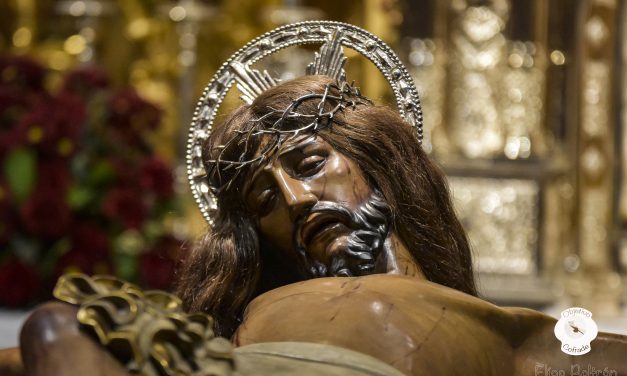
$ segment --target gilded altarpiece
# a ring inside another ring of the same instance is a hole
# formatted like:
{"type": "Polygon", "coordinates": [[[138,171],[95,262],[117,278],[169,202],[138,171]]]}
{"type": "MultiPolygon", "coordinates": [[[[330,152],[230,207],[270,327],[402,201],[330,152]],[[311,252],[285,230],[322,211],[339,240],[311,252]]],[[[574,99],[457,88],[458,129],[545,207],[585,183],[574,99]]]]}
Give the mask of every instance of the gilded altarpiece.
{"type": "Polygon", "coordinates": [[[625,18],[619,1],[585,0],[528,1],[524,0],[432,0],[407,2],[407,13],[401,29],[406,56],[422,96],[425,115],[425,146],[442,164],[448,175],[458,211],[473,245],[480,287],[485,297],[501,303],[542,307],[571,304],[594,307],[601,314],[617,314],[620,302],[619,258],[616,243],[621,235],[617,228],[618,166],[620,123],[616,103],[625,87],[620,85],[617,57],[622,46],[617,37],[625,18]]]}

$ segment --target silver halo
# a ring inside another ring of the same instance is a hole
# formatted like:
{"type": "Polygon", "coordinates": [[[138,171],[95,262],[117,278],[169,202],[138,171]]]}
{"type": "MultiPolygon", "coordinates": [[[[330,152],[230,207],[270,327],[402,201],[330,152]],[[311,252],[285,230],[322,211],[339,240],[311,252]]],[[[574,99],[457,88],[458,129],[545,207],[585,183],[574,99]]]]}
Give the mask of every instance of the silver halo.
{"type": "Polygon", "coordinates": [[[213,215],[217,209],[217,202],[209,184],[207,174],[202,162],[202,145],[210,135],[215,117],[222,102],[236,78],[235,74],[229,68],[230,64],[237,62],[250,65],[284,48],[305,44],[324,43],[331,38],[335,29],[341,29],[344,33],[341,44],[358,52],[372,62],[381,72],[393,90],[400,115],[417,130],[418,140],[422,140],[422,124],[423,120],[419,97],[412,79],[407,70],[395,53],[384,42],[374,35],[356,26],[344,23],[331,21],[306,21],[283,26],[266,33],[248,43],[229,58],[220,68],[206,87],[196,107],[189,132],[186,158],[188,177],[193,195],[204,217],[210,225],[213,225],[213,215]]]}

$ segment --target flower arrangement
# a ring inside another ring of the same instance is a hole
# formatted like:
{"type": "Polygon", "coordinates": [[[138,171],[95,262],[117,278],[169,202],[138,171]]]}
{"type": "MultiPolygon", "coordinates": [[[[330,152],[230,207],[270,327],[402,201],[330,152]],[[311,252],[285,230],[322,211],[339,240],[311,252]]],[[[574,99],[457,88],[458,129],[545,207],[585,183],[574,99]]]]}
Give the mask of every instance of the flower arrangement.
{"type": "Polygon", "coordinates": [[[160,126],[161,110],[139,96],[134,89],[111,89],[106,75],[96,67],[80,68],[66,75],[59,90],[51,91],[44,86],[50,73],[35,61],[24,57],[0,57],[0,306],[25,306],[50,297],[50,290],[59,275],[69,271],[78,271],[88,274],[113,274],[148,288],[169,288],[181,244],[164,227],[164,218],[177,208],[171,167],[157,155],[146,139],[160,126]]]}

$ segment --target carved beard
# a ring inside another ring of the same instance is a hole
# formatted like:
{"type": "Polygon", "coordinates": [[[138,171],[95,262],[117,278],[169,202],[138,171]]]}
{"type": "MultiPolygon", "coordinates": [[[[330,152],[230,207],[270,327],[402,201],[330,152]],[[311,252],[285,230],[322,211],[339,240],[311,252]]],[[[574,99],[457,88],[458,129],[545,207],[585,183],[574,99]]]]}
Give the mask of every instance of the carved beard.
{"type": "Polygon", "coordinates": [[[389,225],[391,218],[391,209],[379,192],[375,191],[357,210],[353,211],[338,203],[326,201],[319,202],[303,213],[294,231],[294,243],[299,254],[303,257],[305,273],[308,278],[361,276],[374,273],[375,263],[382,249],[389,232],[389,225]],[[326,213],[331,214],[343,220],[353,232],[348,235],[346,249],[333,255],[329,266],[310,257],[304,246],[299,241],[297,235],[304,220],[309,216],[316,213],[326,213]]]}

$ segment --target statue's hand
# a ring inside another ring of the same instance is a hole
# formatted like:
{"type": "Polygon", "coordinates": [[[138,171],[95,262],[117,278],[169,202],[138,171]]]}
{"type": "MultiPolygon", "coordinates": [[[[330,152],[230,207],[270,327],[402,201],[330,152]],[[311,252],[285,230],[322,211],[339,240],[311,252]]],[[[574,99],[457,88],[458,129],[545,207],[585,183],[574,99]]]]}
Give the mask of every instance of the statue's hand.
{"type": "Polygon", "coordinates": [[[132,284],[112,277],[104,276],[89,277],[82,274],[74,273],[62,276],[58,281],[53,293],[55,297],[68,303],[81,305],[68,314],[74,324],[77,320],[82,332],[88,334],[98,342],[133,374],[152,375],[174,374],[197,375],[230,375],[233,368],[233,347],[227,339],[214,336],[212,317],[203,313],[183,313],[181,300],[172,294],[158,290],[144,291],[132,284]]]}
{"type": "Polygon", "coordinates": [[[79,324],[76,318],[77,308],[69,304],[58,302],[50,302],[37,307],[26,321],[21,331],[20,338],[20,345],[25,375],[109,375],[114,376],[129,375],[122,365],[101,346],[89,336],[79,330],[79,324]]]}

